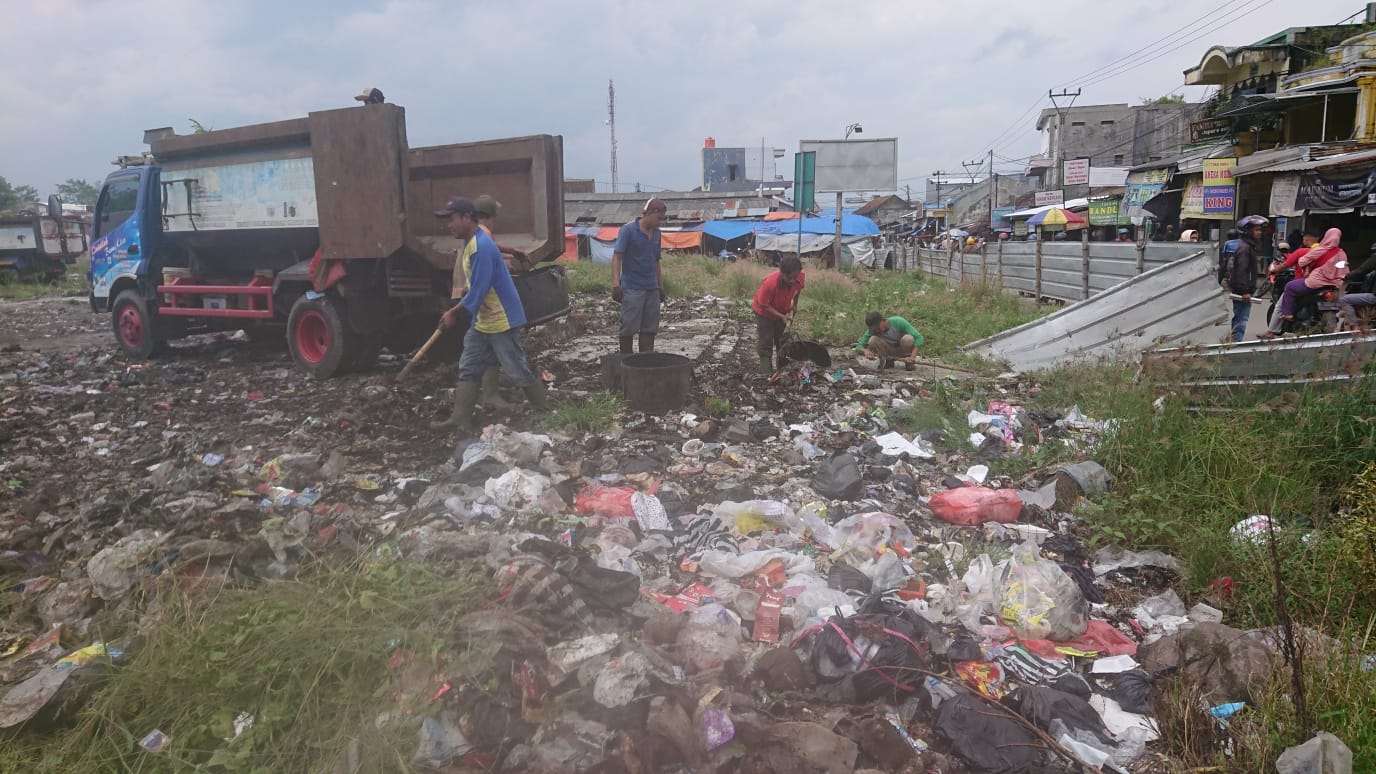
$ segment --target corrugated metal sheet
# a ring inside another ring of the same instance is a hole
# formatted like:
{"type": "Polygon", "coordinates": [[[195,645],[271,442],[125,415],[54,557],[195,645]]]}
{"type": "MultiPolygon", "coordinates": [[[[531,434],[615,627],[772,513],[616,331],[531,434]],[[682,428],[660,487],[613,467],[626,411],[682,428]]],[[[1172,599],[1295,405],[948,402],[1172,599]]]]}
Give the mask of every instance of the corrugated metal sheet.
{"type": "Polygon", "coordinates": [[[1225,293],[1217,286],[1212,255],[1201,251],[1189,257],[1155,268],[1048,316],[962,347],[966,351],[1007,362],[1014,370],[1025,371],[1045,368],[1071,361],[1133,356],[1162,343],[1177,344],[1219,341],[1226,334],[1231,306],[1225,293]]]}
{"type": "Polygon", "coordinates": [[[1187,389],[1196,402],[1208,403],[1240,401],[1251,402],[1287,391],[1304,389],[1351,388],[1356,380],[1369,380],[1371,376],[1369,365],[1376,350],[1376,335],[1355,336],[1349,331],[1288,339],[1153,350],[1142,355],[1144,373],[1154,381],[1187,389]]]}

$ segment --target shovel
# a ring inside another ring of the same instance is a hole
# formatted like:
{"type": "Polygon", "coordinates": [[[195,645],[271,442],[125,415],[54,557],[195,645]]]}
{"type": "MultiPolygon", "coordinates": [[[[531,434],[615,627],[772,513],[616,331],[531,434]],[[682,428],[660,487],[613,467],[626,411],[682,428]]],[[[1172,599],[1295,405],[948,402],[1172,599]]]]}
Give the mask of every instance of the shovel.
{"type": "Polygon", "coordinates": [[[444,333],[445,328],[438,326],[428,339],[416,352],[397,377],[396,382],[403,381],[417,364],[423,359],[428,352],[444,333]]]}

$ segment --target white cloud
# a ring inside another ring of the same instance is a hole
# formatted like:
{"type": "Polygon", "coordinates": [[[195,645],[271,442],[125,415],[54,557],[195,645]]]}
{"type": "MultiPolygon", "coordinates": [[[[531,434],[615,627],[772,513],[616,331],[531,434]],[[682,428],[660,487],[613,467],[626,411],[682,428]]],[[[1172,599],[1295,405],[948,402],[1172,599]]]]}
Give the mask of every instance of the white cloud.
{"type": "MultiPolygon", "coordinates": [[[[845,124],[860,120],[867,136],[898,136],[901,178],[915,178],[978,156],[1011,124],[1015,130],[996,145],[1000,156],[1019,158],[1036,150],[1035,111],[1017,124],[1013,121],[1061,84],[1181,28],[1206,35],[1139,68],[1086,89],[1078,104],[1129,102],[1174,91],[1208,45],[1248,43],[1286,27],[1334,23],[1356,9],[1349,2],[1269,3],[1220,30],[1189,22],[1220,6],[1175,1],[1152,7],[1063,0],[1050,13],[1044,4],[969,0],[957,4],[887,0],[667,4],[628,0],[465,3],[425,0],[286,3],[132,0],[103,2],[2,0],[9,28],[28,32],[6,40],[0,98],[9,108],[0,115],[0,175],[47,190],[66,177],[102,178],[115,155],[140,151],[143,129],[169,125],[186,132],[190,117],[219,128],[301,115],[311,110],[348,105],[360,86],[374,85],[407,109],[411,143],[421,145],[536,133],[563,134],[567,175],[608,180],[606,84],[616,79],[619,163],[623,185],[690,187],[698,183],[698,150],[707,135],[726,145],[766,143],[792,150],[800,138],[839,136],[845,124]]],[[[1236,2],[1211,21],[1248,5],[1236,2]]],[[[1168,45],[1149,47],[1143,58],[1162,52],[1168,45]]]]}

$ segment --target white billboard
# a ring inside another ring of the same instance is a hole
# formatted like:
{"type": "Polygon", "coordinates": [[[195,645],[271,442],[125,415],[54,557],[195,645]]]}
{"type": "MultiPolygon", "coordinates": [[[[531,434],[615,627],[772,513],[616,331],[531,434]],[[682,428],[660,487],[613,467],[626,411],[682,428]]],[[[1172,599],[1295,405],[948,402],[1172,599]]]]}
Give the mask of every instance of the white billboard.
{"type": "Polygon", "coordinates": [[[1063,184],[1068,185],[1084,185],[1089,183],[1090,177],[1090,158],[1078,158],[1064,161],[1063,168],[1063,184]]]}
{"type": "Polygon", "coordinates": [[[1088,184],[1092,187],[1122,187],[1126,185],[1126,179],[1129,169],[1125,167],[1092,167],[1089,172],[1088,184]]]}
{"type": "Polygon", "coordinates": [[[799,143],[801,152],[816,152],[815,191],[820,192],[887,192],[897,190],[896,138],[827,140],[804,140],[799,143]]]}

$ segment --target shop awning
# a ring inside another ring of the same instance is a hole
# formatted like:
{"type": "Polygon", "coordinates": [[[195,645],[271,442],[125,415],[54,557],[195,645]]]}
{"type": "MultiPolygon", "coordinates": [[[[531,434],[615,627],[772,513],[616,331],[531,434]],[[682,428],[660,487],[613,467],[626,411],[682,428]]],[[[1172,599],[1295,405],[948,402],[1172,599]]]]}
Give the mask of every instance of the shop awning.
{"type": "Polygon", "coordinates": [[[1281,94],[1253,95],[1242,97],[1242,103],[1217,114],[1217,118],[1238,117],[1287,111],[1291,109],[1322,103],[1326,97],[1357,93],[1358,89],[1353,87],[1328,89],[1320,91],[1281,94]]]}
{"type": "MultiPolygon", "coordinates": [[[[1165,159],[1135,166],[1131,168],[1131,172],[1136,172],[1175,167],[1178,173],[1185,174],[1198,173],[1202,172],[1204,159],[1213,158],[1222,158],[1234,155],[1232,143],[1221,143],[1192,149],[1172,159],[1165,159]]],[[[1133,182],[1129,177],[1129,183],[1133,182]]]]}

